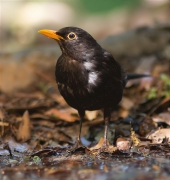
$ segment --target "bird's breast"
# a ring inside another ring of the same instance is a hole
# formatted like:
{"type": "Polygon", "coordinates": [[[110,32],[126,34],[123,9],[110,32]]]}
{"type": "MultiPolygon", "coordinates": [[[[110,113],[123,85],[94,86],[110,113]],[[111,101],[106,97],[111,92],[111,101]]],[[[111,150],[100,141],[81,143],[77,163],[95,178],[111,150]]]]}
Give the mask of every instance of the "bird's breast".
{"type": "MultiPolygon", "coordinates": [[[[61,87],[61,91],[63,89],[68,89],[68,93],[72,91],[71,90],[75,93],[78,92],[82,92],[85,87],[87,86],[88,82],[88,73],[85,69],[82,63],[73,59],[69,59],[64,57],[60,58],[59,59],[56,66],[56,79],[59,84],[61,84],[62,85],[58,85],[61,87]]],[[[93,75],[91,74],[90,82],[91,80],[92,82],[95,78],[93,73],[93,75]]]]}

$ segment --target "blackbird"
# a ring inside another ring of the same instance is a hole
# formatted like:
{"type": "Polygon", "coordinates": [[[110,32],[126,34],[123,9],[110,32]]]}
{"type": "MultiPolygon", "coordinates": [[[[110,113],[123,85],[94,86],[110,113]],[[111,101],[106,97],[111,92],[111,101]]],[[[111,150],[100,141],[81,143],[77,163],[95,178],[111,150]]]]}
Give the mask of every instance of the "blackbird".
{"type": "Polygon", "coordinates": [[[125,73],[120,65],[114,58],[111,54],[101,47],[91,35],[84,30],[76,27],[66,27],[57,31],[44,29],[38,32],[42,34],[57,41],[63,54],[58,58],[56,65],[56,69],[55,73],[56,79],[58,86],[59,91],[69,105],[77,110],[80,117],[80,122],[79,133],[77,141],[73,149],[73,151],[77,148],[81,147],[82,145],[80,137],[81,135],[82,122],[84,118],[86,110],[94,110],[103,109],[104,113],[105,129],[104,136],[104,140],[100,150],[107,150],[109,145],[107,138],[108,134],[108,127],[111,116],[111,109],[114,109],[122,99],[123,91],[126,84],[127,80],[147,76],[140,74],[131,74],[125,73]]]}

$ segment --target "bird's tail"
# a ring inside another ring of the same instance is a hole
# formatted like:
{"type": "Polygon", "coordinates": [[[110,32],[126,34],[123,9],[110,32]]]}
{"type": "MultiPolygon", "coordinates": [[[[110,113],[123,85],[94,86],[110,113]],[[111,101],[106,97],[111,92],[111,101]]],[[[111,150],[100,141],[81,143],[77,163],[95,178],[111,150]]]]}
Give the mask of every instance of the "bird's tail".
{"type": "Polygon", "coordinates": [[[126,80],[130,80],[135,79],[147,77],[152,77],[148,74],[140,74],[130,73],[126,73],[126,80]]]}

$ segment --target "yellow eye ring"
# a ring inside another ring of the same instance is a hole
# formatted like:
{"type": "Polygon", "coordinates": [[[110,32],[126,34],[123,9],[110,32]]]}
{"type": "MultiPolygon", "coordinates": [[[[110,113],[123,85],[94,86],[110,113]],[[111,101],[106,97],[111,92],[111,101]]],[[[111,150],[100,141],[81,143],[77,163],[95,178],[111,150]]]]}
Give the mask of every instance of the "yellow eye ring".
{"type": "Polygon", "coordinates": [[[72,40],[77,38],[76,34],[74,32],[70,32],[67,37],[68,37],[69,40],[72,40]]]}

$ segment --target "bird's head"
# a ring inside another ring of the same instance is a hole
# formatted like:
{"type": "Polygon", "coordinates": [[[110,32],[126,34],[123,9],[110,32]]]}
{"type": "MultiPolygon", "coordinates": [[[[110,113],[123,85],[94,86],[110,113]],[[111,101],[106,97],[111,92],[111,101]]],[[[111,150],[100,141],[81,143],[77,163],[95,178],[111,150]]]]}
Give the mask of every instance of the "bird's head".
{"type": "Polygon", "coordinates": [[[82,29],[75,27],[66,27],[57,31],[44,29],[43,30],[39,30],[39,34],[40,33],[44,35],[57,41],[59,44],[63,54],[67,55],[68,56],[73,59],[83,61],[81,60],[86,60],[95,54],[99,54],[97,53],[101,52],[101,47],[91,35],[82,29]]]}

